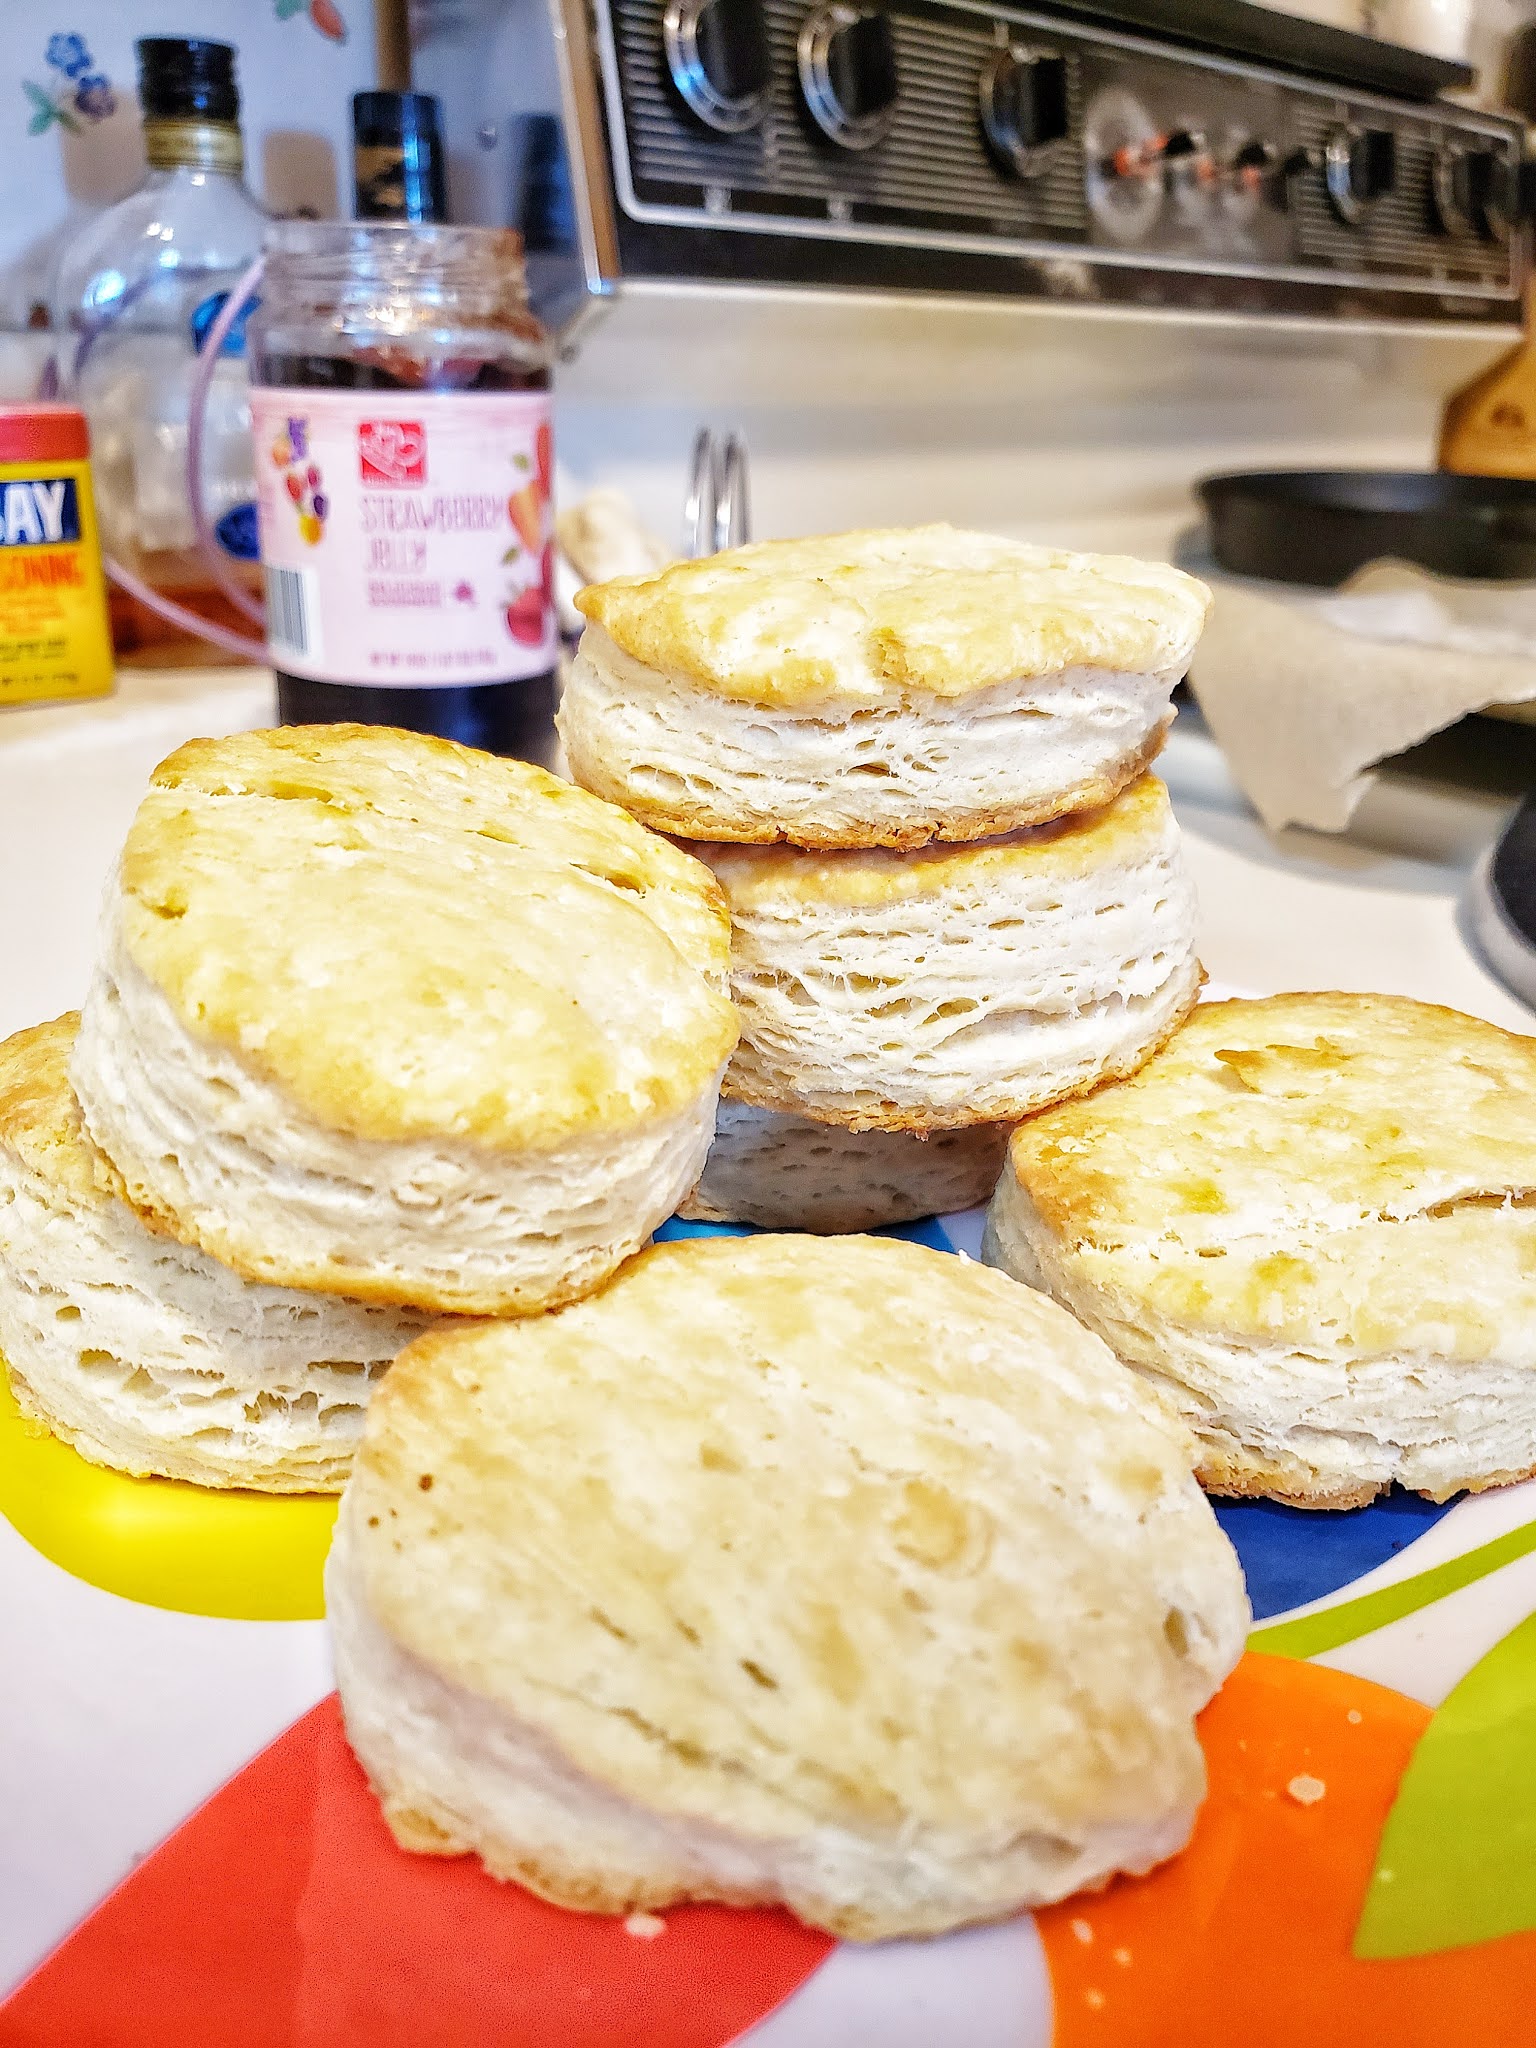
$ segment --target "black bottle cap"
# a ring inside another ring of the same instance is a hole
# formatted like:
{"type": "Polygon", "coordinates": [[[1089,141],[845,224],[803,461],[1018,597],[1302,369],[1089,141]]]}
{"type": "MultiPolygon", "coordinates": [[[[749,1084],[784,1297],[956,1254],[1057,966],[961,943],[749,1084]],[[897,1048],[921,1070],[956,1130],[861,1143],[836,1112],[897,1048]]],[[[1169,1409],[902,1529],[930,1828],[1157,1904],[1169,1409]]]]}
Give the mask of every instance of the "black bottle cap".
{"type": "Polygon", "coordinates": [[[402,141],[407,135],[423,135],[436,145],[440,139],[438,102],[434,96],[422,93],[388,90],[372,90],[355,93],[352,101],[354,142],[362,146],[384,146],[402,141]]]}
{"type": "Polygon", "coordinates": [[[357,218],[392,218],[418,222],[446,221],[445,173],[436,97],[416,92],[373,90],[355,94],[352,101],[357,218]]]}
{"type": "Polygon", "coordinates": [[[139,63],[139,93],[145,120],[194,119],[234,124],[239,120],[239,96],[235,78],[236,51],[230,44],[198,38],[158,37],[138,40],[136,47],[139,63]]]}

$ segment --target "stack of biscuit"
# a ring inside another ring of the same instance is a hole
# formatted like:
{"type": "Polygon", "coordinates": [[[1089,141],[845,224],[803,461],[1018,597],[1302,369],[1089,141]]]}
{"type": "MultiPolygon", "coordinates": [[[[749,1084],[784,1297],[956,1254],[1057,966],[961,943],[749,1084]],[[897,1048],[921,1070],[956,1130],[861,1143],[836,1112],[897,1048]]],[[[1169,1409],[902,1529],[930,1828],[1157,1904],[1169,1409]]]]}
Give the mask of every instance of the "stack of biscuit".
{"type": "Polygon", "coordinates": [[[1206,599],[1175,572],[1048,555],[940,532],[764,549],[586,594],[594,621],[565,699],[565,739],[577,776],[698,851],[730,900],[733,992],[744,1029],[695,1213],[798,1226],[800,1234],[696,1238],[646,1249],[589,1297],[538,1316],[441,1325],[407,1349],[371,1406],[326,1576],[336,1676],[349,1736],[403,1847],[479,1859],[561,1905],[617,1913],[693,1900],[782,1905],[853,1940],[941,1933],[1150,1867],[1182,1846],[1204,1787],[1194,1718],[1241,1652],[1248,1614],[1237,1560],[1194,1481],[1192,1441],[1108,1347],[1041,1294],[922,1245],[815,1236],[976,1202],[995,1182],[1007,1122],[1142,1061],[1195,999],[1191,905],[1164,791],[1144,773],[1206,599]]]}
{"type": "MultiPolygon", "coordinates": [[[[725,1128],[770,1156],[805,1138],[794,1219],[839,1228],[975,1198],[996,1173],[999,1124],[1141,1059],[1194,997],[1188,897],[1162,791],[1140,773],[1204,599],[1170,572],[1013,551],[944,534],[823,544],[787,581],[741,557],[747,642],[831,648],[832,678],[783,712],[722,692],[738,762],[730,788],[690,808],[708,865],[600,797],[522,765],[380,728],[302,728],[189,744],[157,769],[106,890],[96,972],[82,1011],[0,1047],[0,1336],[19,1403],[102,1463],[214,1485],[344,1489],[325,1585],[347,1733],[404,1848],[479,1858],[563,1905],[615,1913],[693,1899],[780,1904],[854,1939],[943,1932],[1155,1865],[1186,1841],[1205,1785],[1194,1719],[1240,1654],[1249,1617],[1238,1563],[1195,1481],[1193,1444],[1157,1395],[1064,1309],[1006,1276],[912,1243],[765,1233],[644,1246],[701,1176],[742,1007],[749,1031],[725,1128]],[[755,745],[778,767],[761,796],[739,757],[755,745]]],[[[664,773],[700,783],[687,749],[664,773]]]]}
{"type": "Polygon", "coordinates": [[[1199,991],[1193,899],[1165,789],[1148,772],[1209,604],[1205,587],[1166,565],[1061,552],[939,526],[761,544],[590,587],[577,598],[588,623],[561,706],[560,729],[575,779],[688,845],[719,877],[732,909],[732,992],[742,1020],[713,1150],[685,1216],[826,1231],[871,1228],[984,1201],[996,1180],[1009,1126],[1044,1107],[1136,1070],[1187,1014],[1199,991]]]}
{"type": "Polygon", "coordinates": [[[96,971],[82,1014],[22,1033],[0,1048],[0,1341],[18,1403],[94,1459],[132,1473],[271,1490],[336,1490],[346,1477],[370,1387],[399,1350],[437,1314],[531,1314],[595,1289],[646,1240],[698,1178],[737,1024],[727,996],[728,914],[709,871],[614,808],[537,769],[404,732],[335,727],[263,732],[187,745],[157,769],[106,891],[96,971]]]}

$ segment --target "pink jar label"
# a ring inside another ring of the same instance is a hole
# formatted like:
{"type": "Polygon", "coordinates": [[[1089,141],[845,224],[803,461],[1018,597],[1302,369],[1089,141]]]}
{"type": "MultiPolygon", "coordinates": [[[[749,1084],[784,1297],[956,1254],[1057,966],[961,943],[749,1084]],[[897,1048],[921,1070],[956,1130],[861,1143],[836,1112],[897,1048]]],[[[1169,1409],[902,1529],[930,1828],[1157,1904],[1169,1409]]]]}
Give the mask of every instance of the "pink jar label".
{"type": "Polygon", "coordinates": [[[539,675],[556,660],[550,501],[552,449],[548,393],[415,393],[403,390],[358,392],[255,386],[251,404],[269,649],[276,666],[315,680],[401,687],[483,683],[539,675]]]}

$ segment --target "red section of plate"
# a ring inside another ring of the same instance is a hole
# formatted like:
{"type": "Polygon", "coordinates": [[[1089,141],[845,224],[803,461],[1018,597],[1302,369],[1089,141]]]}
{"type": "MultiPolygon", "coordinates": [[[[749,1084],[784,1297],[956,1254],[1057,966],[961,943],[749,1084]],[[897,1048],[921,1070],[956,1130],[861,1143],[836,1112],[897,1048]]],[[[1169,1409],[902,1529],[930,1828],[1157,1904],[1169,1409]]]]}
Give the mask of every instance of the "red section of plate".
{"type": "Polygon", "coordinates": [[[150,1856],[0,2008],[2,2048],[473,2048],[720,2048],[777,2006],[817,1968],[833,1944],[782,1913],[688,1906],[666,1914],[664,1934],[640,1939],[615,1919],[566,1912],[488,1877],[476,1862],[411,1856],[397,1849],[345,1740],[334,1695],[293,1726],[150,1856]]]}

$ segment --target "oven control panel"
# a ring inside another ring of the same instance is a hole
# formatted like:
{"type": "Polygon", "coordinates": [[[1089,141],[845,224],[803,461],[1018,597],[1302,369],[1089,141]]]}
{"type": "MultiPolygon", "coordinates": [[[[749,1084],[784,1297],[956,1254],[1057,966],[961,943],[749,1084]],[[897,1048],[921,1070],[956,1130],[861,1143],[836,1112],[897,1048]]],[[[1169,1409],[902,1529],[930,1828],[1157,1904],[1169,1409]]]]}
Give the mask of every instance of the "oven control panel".
{"type": "Polygon", "coordinates": [[[595,38],[620,244],[629,267],[671,275],[969,291],[1212,310],[1495,324],[1517,320],[1526,263],[1518,124],[1444,102],[1393,101],[1282,71],[1033,11],[920,0],[596,0],[595,38]]]}

